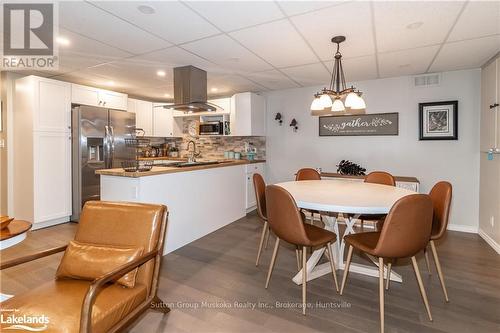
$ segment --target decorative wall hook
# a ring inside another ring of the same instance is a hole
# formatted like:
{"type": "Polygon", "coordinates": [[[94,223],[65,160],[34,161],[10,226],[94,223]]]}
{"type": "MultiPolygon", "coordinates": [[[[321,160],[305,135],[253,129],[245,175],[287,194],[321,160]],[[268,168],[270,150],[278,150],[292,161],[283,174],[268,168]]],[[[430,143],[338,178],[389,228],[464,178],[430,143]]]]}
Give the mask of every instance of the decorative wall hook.
{"type": "Polygon", "coordinates": [[[280,126],[281,126],[283,122],[283,118],[281,114],[282,113],[277,112],[279,113],[276,113],[275,118],[276,121],[278,121],[280,126]]]}
{"type": "Polygon", "coordinates": [[[290,125],[293,129],[293,130],[295,133],[298,129],[298,123],[295,118],[293,118],[290,124],[290,125]]]}

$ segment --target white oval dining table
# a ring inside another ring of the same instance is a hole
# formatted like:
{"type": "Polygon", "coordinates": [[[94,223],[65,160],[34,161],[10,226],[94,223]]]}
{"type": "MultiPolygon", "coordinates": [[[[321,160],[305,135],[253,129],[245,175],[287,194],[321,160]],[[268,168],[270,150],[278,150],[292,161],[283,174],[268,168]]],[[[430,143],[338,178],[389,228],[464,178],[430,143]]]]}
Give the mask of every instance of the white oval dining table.
{"type": "MultiPolygon", "coordinates": [[[[338,239],[334,245],[334,258],[337,269],[344,269],[344,255],[345,243],[342,237],[348,234],[355,233],[353,227],[360,214],[387,214],[395,202],[405,196],[417,193],[416,192],[398,187],[339,179],[335,180],[290,181],[276,184],[287,190],[294,198],[299,208],[335,213],[344,213],[346,228],[344,233],[340,235],[337,217],[329,215],[323,215],[323,220],[325,224],[325,229],[335,232],[338,239]]],[[[311,280],[327,274],[331,274],[331,269],[329,263],[317,264],[325,252],[324,248],[313,251],[307,263],[307,280],[311,280]]],[[[371,266],[354,263],[350,265],[349,271],[371,276],[378,277],[378,260],[369,256],[375,266],[371,266]]],[[[390,280],[402,282],[401,276],[392,270],[390,280]]],[[[292,280],[297,284],[302,284],[302,270],[292,280]]]]}

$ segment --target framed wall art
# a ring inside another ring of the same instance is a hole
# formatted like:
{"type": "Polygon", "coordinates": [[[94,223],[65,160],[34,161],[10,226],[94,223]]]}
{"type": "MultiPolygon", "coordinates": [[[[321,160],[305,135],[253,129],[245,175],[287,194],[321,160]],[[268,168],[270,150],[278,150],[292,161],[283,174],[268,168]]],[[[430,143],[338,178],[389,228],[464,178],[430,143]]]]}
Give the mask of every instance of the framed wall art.
{"type": "Polygon", "coordinates": [[[445,101],[443,102],[419,103],[419,140],[458,140],[458,101],[445,101]]]}
{"type": "Polygon", "coordinates": [[[373,114],[347,115],[325,116],[319,117],[319,136],[366,136],[389,135],[398,135],[399,126],[398,117],[398,113],[375,113],[373,114]]]}

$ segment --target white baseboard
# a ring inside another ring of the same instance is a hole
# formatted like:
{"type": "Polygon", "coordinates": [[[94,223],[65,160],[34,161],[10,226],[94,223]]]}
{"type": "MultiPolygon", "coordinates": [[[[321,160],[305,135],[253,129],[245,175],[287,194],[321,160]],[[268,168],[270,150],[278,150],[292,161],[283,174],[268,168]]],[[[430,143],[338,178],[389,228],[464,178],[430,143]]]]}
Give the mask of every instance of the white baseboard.
{"type": "Polygon", "coordinates": [[[456,231],[460,232],[473,233],[477,234],[478,232],[478,227],[474,226],[465,225],[453,224],[448,224],[447,230],[456,231]]]}
{"type": "Polygon", "coordinates": [[[66,217],[64,217],[46,221],[42,222],[33,223],[32,230],[35,230],[52,226],[68,222],[70,221],[70,217],[68,216],[66,217]]]}
{"type": "Polygon", "coordinates": [[[500,244],[499,244],[488,235],[481,229],[479,228],[478,233],[499,255],[500,253],[500,244]]]}

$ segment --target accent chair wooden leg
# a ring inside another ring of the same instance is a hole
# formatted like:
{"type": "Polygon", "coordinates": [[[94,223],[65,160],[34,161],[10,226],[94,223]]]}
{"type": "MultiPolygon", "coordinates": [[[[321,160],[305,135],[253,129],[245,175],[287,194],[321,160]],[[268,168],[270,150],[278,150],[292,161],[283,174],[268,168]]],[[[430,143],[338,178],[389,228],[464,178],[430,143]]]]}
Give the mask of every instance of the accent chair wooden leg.
{"type": "Polygon", "coordinates": [[[387,265],[387,269],[386,284],[385,289],[387,290],[389,289],[390,279],[392,263],[389,259],[389,261],[387,265]]]}
{"type": "Polygon", "coordinates": [[[302,268],[303,266],[302,275],[302,291],[303,315],[305,315],[306,307],[306,293],[307,273],[307,248],[304,246],[302,250],[302,268]]]}
{"type": "Polygon", "coordinates": [[[299,252],[299,248],[297,245],[296,250],[296,255],[297,265],[297,269],[300,270],[301,268],[301,259],[302,261],[300,250],[299,252]]]}
{"type": "Polygon", "coordinates": [[[337,279],[335,263],[333,257],[333,253],[331,243],[327,243],[326,246],[325,245],[329,257],[330,267],[331,265],[332,274],[334,279],[336,291],[339,292],[339,288],[337,279]]]}
{"type": "Polygon", "coordinates": [[[350,244],[349,246],[348,253],[346,262],[344,268],[343,278],[341,287],[340,291],[340,295],[344,294],[343,293],[347,278],[351,261],[352,258],[353,248],[350,244]]]}
{"type": "Polygon", "coordinates": [[[383,258],[379,257],[378,262],[379,260],[379,297],[380,325],[380,329],[381,333],[385,332],[384,331],[384,265],[383,258]]]}
{"type": "Polygon", "coordinates": [[[450,302],[449,301],[447,290],[445,285],[444,278],[442,271],[442,270],[438,256],[436,249],[435,244],[433,240],[431,240],[430,243],[434,261],[438,274],[442,288],[445,298],[446,302],[450,302]]]}
{"type": "Polygon", "coordinates": [[[433,321],[426,293],[421,277],[417,262],[415,257],[413,256],[411,259],[413,267],[417,280],[422,298],[427,311],[428,316],[430,321],[433,321]]]}
{"type": "Polygon", "coordinates": [[[170,308],[157,296],[154,296],[154,297],[150,304],[150,309],[166,314],[170,312],[170,308]]]}
{"type": "Polygon", "coordinates": [[[428,253],[427,248],[428,247],[424,248],[424,256],[426,264],[427,269],[430,276],[432,274],[430,266],[428,253]]]}
{"type": "Polygon", "coordinates": [[[265,237],[268,230],[268,223],[269,222],[265,221],[262,229],[260,241],[255,265],[258,266],[262,250],[264,242],[265,237]]]}
{"type": "Polygon", "coordinates": [[[268,225],[268,228],[266,232],[265,247],[265,249],[267,249],[269,244],[269,241],[271,230],[268,225]]]}
{"type": "Polygon", "coordinates": [[[268,287],[268,286],[272,273],[277,255],[278,250],[279,246],[280,239],[277,236],[274,248],[272,257],[269,268],[265,286],[266,290],[268,287]]]}

